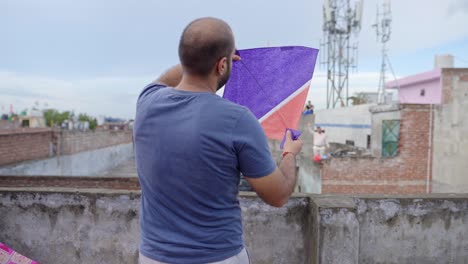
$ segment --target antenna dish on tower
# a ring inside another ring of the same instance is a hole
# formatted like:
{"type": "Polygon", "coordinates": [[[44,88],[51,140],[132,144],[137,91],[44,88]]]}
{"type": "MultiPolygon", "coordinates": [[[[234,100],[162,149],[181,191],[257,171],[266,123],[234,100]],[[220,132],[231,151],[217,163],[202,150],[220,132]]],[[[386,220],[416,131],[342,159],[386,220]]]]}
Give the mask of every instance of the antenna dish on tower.
{"type": "Polygon", "coordinates": [[[385,103],[386,94],[385,86],[387,63],[388,58],[386,44],[390,40],[391,32],[391,20],[392,22],[391,13],[391,0],[384,0],[382,6],[382,13],[379,13],[379,9],[377,5],[376,24],[372,25],[376,30],[377,41],[379,41],[382,45],[382,60],[380,76],[379,84],[378,89],[378,103],[381,104],[385,103]],[[382,19],[379,22],[379,17],[382,19]]]}
{"type": "Polygon", "coordinates": [[[354,4],[354,8],[351,9],[350,0],[324,0],[323,13],[323,32],[324,36],[321,42],[321,64],[327,66],[327,108],[334,108],[337,106],[348,106],[349,74],[350,69],[357,70],[357,43],[350,44],[352,35],[357,36],[361,28],[363,9],[363,0],[359,1],[354,4]]]}
{"type": "Polygon", "coordinates": [[[355,13],[355,20],[357,24],[358,27],[361,28],[362,21],[362,17],[363,11],[364,0],[361,0],[356,2],[355,13]]]}
{"type": "Polygon", "coordinates": [[[328,22],[332,20],[331,13],[330,0],[325,0],[324,9],[325,22],[326,21],[328,22]]]}

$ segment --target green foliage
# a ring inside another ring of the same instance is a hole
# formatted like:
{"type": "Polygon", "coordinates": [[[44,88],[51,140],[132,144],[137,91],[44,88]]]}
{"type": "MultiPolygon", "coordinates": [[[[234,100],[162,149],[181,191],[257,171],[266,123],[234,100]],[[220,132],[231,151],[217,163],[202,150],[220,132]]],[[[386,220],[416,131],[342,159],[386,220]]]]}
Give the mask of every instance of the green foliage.
{"type": "Polygon", "coordinates": [[[354,96],[348,97],[348,100],[352,100],[352,105],[360,105],[368,103],[368,99],[364,94],[360,93],[356,93],[354,96]]]}
{"type": "Polygon", "coordinates": [[[90,121],[90,128],[91,130],[95,130],[98,124],[97,120],[98,119],[94,118],[90,121]]]}
{"type": "Polygon", "coordinates": [[[82,113],[78,115],[78,121],[84,122],[88,121],[89,123],[89,127],[91,130],[95,130],[97,126],[97,119],[82,113]]]}
{"type": "Polygon", "coordinates": [[[82,122],[89,121],[89,116],[85,114],[80,113],[78,116],[78,121],[82,122]]]}
{"type": "Polygon", "coordinates": [[[18,120],[18,114],[14,113],[13,113],[9,115],[8,120],[10,121],[14,121],[18,120]]]}
{"type": "MultiPolygon", "coordinates": [[[[70,111],[67,111],[61,112],[57,110],[53,109],[48,109],[43,112],[44,117],[46,121],[47,126],[52,127],[56,126],[60,126],[64,121],[69,120],[73,120],[74,116],[75,116],[74,112],[70,111]]],[[[97,119],[81,112],[78,116],[78,121],[83,122],[89,121],[89,127],[91,130],[95,130],[97,126],[97,119]]]]}
{"type": "Polygon", "coordinates": [[[74,113],[69,111],[59,112],[58,110],[52,109],[48,109],[43,112],[46,123],[49,127],[59,126],[66,120],[71,120],[73,117],[74,113]]]}

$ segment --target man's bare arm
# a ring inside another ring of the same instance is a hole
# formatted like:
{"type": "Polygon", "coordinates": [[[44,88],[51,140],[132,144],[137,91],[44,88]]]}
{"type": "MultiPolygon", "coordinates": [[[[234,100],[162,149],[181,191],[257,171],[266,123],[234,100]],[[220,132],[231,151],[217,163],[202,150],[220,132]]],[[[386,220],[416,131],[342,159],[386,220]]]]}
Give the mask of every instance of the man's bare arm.
{"type": "Polygon", "coordinates": [[[296,172],[295,174],[296,166],[295,158],[292,154],[287,154],[278,168],[271,174],[267,176],[259,178],[249,178],[246,176],[247,181],[248,181],[255,191],[264,202],[272,206],[278,207],[282,207],[288,200],[291,194],[293,193],[297,179],[296,172]]]}
{"type": "Polygon", "coordinates": [[[285,179],[285,185],[286,193],[288,197],[293,193],[296,185],[297,180],[296,161],[296,154],[290,154],[286,155],[281,162],[279,166],[279,169],[282,173],[285,179]]]}
{"type": "MultiPolygon", "coordinates": [[[[183,70],[181,64],[177,64],[168,70],[155,80],[154,83],[162,84],[170,87],[174,87],[178,86],[182,79],[183,75],[183,70]]],[[[235,61],[241,60],[240,56],[234,54],[233,56],[232,54],[232,60],[235,61]]]]}
{"type": "Polygon", "coordinates": [[[155,83],[162,84],[171,87],[175,87],[181,82],[183,73],[182,66],[179,64],[174,66],[161,75],[158,79],[153,82],[155,83]]]}
{"type": "Polygon", "coordinates": [[[277,207],[281,207],[286,203],[293,192],[297,181],[296,168],[296,156],[300,151],[302,147],[302,143],[300,140],[292,141],[291,134],[288,130],[287,134],[284,152],[292,152],[285,155],[277,169],[269,175],[259,178],[250,178],[245,174],[246,181],[247,180],[262,200],[268,204],[277,207]]]}

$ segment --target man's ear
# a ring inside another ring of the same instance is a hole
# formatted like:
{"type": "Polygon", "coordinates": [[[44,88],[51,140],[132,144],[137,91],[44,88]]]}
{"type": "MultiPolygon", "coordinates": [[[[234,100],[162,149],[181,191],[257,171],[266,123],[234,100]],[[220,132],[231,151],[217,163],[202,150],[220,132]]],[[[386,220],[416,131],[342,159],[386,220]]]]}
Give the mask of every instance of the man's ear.
{"type": "Polygon", "coordinates": [[[220,59],[216,65],[216,73],[219,75],[224,75],[227,70],[227,59],[228,58],[224,57],[220,59]]]}

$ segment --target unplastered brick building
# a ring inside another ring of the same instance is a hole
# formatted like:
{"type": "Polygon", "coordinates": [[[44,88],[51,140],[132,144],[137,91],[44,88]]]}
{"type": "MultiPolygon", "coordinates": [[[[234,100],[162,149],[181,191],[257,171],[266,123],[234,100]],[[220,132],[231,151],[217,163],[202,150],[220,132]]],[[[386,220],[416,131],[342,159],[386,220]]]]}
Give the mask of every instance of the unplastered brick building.
{"type": "Polygon", "coordinates": [[[322,193],[398,193],[405,194],[439,192],[468,192],[468,177],[465,172],[468,171],[468,69],[444,68],[412,76],[388,83],[385,87],[399,90],[399,104],[374,106],[370,107],[371,117],[371,155],[364,157],[360,156],[352,157],[348,156],[333,158],[323,162],[321,171],[322,185],[322,193]]]}

